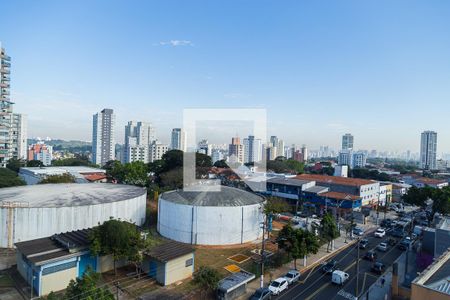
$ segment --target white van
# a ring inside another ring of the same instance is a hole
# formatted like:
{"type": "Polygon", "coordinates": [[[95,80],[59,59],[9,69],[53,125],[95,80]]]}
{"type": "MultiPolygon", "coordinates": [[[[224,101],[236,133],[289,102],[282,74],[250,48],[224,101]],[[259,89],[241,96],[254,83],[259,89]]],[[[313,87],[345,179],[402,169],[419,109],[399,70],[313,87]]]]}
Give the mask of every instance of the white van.
{"type": "Polygon", "coordinates": [[[335,270],[332,274],[332,283],[340,285],[343,285],[345,281],[347,281],[349,278],[349,274],[339,270],[335,270]]]}

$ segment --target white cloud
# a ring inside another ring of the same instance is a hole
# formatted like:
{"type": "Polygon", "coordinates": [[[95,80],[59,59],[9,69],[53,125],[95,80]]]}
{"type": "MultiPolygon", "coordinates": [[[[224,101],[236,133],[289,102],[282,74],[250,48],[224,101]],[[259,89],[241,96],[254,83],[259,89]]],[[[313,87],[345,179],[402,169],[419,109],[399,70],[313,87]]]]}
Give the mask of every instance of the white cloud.
{"type": "Polygon", "coordinates": [[[175,47],[182,46],[194,46],[193,42],[188,40],[170,40],[168,41],[161,41],[160,40],[159,45],[164,46],[171,46],[175,47]]]}

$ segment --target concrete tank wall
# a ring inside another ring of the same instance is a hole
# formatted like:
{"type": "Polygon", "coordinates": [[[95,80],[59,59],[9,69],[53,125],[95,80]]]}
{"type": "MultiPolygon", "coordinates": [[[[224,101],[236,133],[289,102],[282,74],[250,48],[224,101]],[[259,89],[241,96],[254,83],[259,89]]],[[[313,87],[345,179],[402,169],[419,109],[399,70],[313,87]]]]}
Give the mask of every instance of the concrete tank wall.
{"type": "Polygon", "coordinates": [[[16,207],[12,208],[4,207],[0,208],[0,248],[12,248],[14,243],[50,236],[56,233],[78,230],[95,226],[113,217],[132,222],[138,225],[142,225],[145,220],[146,212],[146,193],[138,197],[119,201],[91,205],[59,207],[16,207]]]}
{"type": "Polygon", "coordinates": [[[228,206],[224,207],[210,206],[196,206],[180,204],[165,200],[160,195],[158,207],[158,230],[161,235],[170,239],[182,242],[203,245],[221,245],[240,244],[258,239],[262,235],[262,230],[260,224],[263,220],[263,216],[260,209],[260,204],[241,206],[228,206]]]}

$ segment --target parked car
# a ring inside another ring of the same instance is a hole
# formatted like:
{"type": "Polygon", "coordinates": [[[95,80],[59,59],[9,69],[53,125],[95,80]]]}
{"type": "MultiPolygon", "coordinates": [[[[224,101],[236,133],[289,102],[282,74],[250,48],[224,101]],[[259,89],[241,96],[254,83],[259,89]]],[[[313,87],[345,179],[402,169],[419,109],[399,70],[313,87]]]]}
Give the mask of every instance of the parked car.
{"type": "Polygon", "coordinates": [[[359,243],[359,248],[362,249],[366,249],[369,243],[368,239],[361,239],[359,243]]]}
{"type": "Polygon", "coordinates": [[[388,244],[385,242],[383,242],[381,243],[377,246],[377,249],[380,251],[386,252],[388,249],[388,244]]]}
{"type": "Polygon", "coordinates": [[[343,285],[349,278],[349,274],[339,270],[335,270],[332,274],[332,283],[340,285],[343,285]]]}
{"type": "Polygon", "coordinates": [[[330,274],[334,272],[336,269],[337,265],[337,261],[335,260],[331,260],[327,262],[322,266],[322,272],[326,274],[330,274]]]}
{"type": "Polygon", "coordinates": [[[411,242],[412,241],[408,239],[404,239],[399,243],[398,247],[399,249],[404,251],[408,249],[409,249],[411,242]]]}
{"type": "Polygon", "coordinates": [[[299,272],[296,270],[289,270],[284,276],[284,277],[287,281],[289,285],[298,281],[300,277],[300,272],[299,272]]]}
{"type": "Polygon", "coordinates": [[[378,261],[376,262],[372,265],[371,270],[376,273],[381,275],[382,274],[384,273],[385,269],[386,268],[384,264],[378,261]]]}
{"type": "Polygon", "coordinates": [[[375,251],[371,250],[370,250],[364,255],[364,259],[372,261],[376,261],[375,260],[377,257],[377,253],[375,251]]]}
{"type": "Polygon", "coordinates": [[[400,238],[404,236],[404,231],[400,229],[396,229],[392,231],[391,234],[394,237],[398,237],[400,238]]]}
{"type": "Polygon", "coordinates": [[[375,237],[382,238],[384,237],[386,233],[384,229],[382,228],[378,228],[375,232],[375,234],[374,232],[375,237]]]}
{"type": "Polygon", "coordinates": [[[250,300],[266,300],[271,299],[271,291],[267,288],[260,288],[256,290],[250,298],[250,300]]]}
{"type": "Polygon", "coordinates": [[[357,227],[353,229],[353,234],[357,235],[358,236],[362,236],[364,233],[363,229],[362,229],[358,227],[357,227]]]}
{"type": "Polygon", "coordinates": [[[270,291],[272,295],[277,295],[279,294],[288,288],[288,284],[287,280],[283,277],[280,277],[271,282],[268,288],[270,291]]]}

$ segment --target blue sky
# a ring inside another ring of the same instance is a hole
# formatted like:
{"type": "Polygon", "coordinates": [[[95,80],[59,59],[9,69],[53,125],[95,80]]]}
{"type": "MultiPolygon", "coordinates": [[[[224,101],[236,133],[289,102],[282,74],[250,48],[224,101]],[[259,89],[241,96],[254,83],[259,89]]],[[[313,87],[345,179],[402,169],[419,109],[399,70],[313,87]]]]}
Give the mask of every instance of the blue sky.
{"type": "Polygon", "coordinates": [[[29,135],[90,140],[92,114],[105,107],[113,108],[117,114],[118,139],[123,138],[124,124],[129,120],[142,120],[154,122],[160,140],[167,141],[171,128],[181,126],[183,108],[267,108],[269,134],[276,134],[290,143],[306,144],[313,148],[323,145],[338,147],[342,133],[354,133],[356,148],[418,151],[421,131],[430,129],[438,131],[438,152],[450,152],[450,17],[450,1],[169,1],[56,1],[3,1],[1,7],[0,40],[12,58],[12,88],[16,111],[29,114],[29,135]]]}

